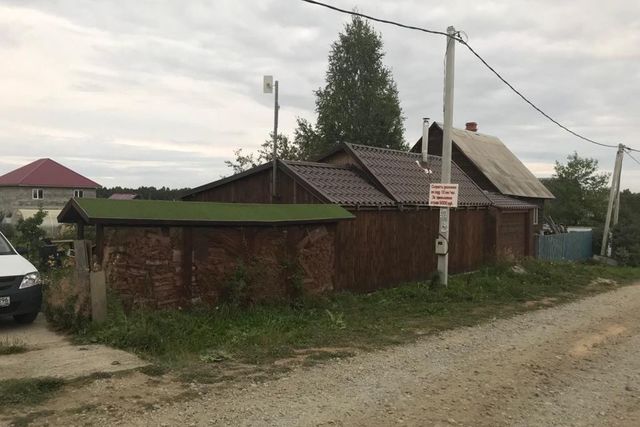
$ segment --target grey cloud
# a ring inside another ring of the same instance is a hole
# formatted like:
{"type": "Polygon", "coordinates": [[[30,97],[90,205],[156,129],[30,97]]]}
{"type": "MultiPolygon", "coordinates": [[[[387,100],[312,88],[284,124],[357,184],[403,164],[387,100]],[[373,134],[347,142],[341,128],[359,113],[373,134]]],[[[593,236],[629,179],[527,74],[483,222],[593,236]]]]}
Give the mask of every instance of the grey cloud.
{"type": "MultiPolygon", "coordinates": [[[[98,29],[106,34],[110,42],[95,45],[85,61],[89,68],[74,69],[68,93],[55,94],[73,100],[73,92],[103,96],[135,91],[186,106],[199,114],[195,117],[177,117],[150,102],[148,110],[131,112],[87,106],[75,107],[72,101],[63,108],[38,105],[9,109],[0,108],[4,119],[79,130],[89,135],[95,158],[111,159],[114,129],[120,137],[213,143],[228,150],[259,144],[270,126],[269,116],[261,124],[247,122],[245,109],[262,106],[267,114],[273,99],[261,93],[260,81],[263,74],[274,74],[281,82],[282,114],[288,124],[296,114],[312,119],[315,115],[313,91],[323,84],[328,49],[348,17],[295,1],[272,0],[256,2],[220,1],[125,1],[29,0],[8,2],[18,7],[30,7],[68,20],[81,27],[98,29]],[[214,108],[227,108],[234,112],[236,134],[212,130],[205,122],[214,108]],[[190,83],[184,88],[166,86],[163,78],[180,78],[190,83]],[[222,86],[236,96],[232,99],[218,98],[213,88],[222,86]]],[[[380,1],[327,0],[333,4],[422,26],[442,30],[452,23],[468,34],[470,43],[524,93],[559,120],[592,137],[606,141],[634,143],[640,96],[640,43],[640,3],[584,0],[579,2],[535,1],[470,2],[458,0],[437,4],[414,0],[380,1]]],[[[581,154],[598,158],[604,168],[612,167],[613,152],[580,142],[544,119],[511,92],[461,46],[457,48],[455,124],[462,127],[467,120],[479,121],[481,130],[497,135],[525,161],[551,164],[575,150],[581,154]]],[[[408,143],[420,135],[420,120],[425,115],[441,121],[444,39],[374,23],[383,36],[386,50],[385,64],[393,70],[405,114],[408,143]]],[[[185,163],[184,176],[174,173],[168,176],[151,167],[118,175],[124,183],[145,180],[150,184],[169,179],[178,184],[216,178],[226,172],[221,158],[200,159],[194,154],[121,148],[114,160],[95,167],[99,174],[107,177],[117,161],[127,162],[138,158],[185,163]]],[[[37,156],[39,151],[72,157],[68,149],[46,147],[43,141],[29,140],[21,154],[37,156]]],[[[632,188],[640,191],[639,166],[629,162],[624,178],[632,188]]],[[[0,43],[28,51],[19,35],[2,31],[0,43]]]]}

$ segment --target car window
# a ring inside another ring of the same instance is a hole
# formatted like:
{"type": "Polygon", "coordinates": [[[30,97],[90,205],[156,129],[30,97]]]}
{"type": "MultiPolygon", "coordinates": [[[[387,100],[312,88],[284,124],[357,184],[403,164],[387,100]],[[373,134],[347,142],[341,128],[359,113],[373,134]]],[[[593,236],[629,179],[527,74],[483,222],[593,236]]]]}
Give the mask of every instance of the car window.
{"type": "Polygon", "coordinates": [[[14,253],[11,247],[8,242],[1,233],[0,235],[0,255],[11,255],[14,253]]]}

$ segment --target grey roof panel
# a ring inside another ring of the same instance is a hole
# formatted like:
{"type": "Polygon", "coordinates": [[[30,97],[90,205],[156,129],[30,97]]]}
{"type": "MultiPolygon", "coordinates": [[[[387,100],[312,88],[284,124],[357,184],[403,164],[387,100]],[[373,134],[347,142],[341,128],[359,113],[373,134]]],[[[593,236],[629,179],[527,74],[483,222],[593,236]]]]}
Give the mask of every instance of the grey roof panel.
{"type": "Polygon", "coordinates": [[[553,199],[553,195],[513,153],[497,137],[453,128],[452,133],[452,138],[455,144],[498,189],[502,194],[525,197],[553,199]]]}

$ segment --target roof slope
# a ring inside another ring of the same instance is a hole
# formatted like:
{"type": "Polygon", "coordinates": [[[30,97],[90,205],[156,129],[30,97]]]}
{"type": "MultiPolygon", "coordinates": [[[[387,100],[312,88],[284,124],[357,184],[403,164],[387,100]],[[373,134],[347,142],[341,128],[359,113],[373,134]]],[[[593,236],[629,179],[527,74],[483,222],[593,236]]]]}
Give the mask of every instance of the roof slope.
{"type": "Polygon", "coordinates": [[[395,206],[395,201],[390,198],[376,188],[364,178],[356,168],[325,163],[290,161],[285,161],[286,165],[301,179],[320,193],[330,201],[345,206],[395,206]]]}
{"type": "MultiPolygon", "coordinates": [[[[553,195],[514,154],[510,151],[502,141],[496,137],[454,128],[452,132],[452,140],[456,145],[483,174],[489,179],[502,194],[523,197],[553,199],[553,195]]],[[[441,128],[440,124],[434,123],[434,126],[441,128]]]]}
{"type": "Polygon", "coordinates": [[[89,224],[154,225],[271,225],[299,223],[333,222],[354,217],[340,206],[329,204],[256,204],[139,200],[119,200],[74,198],[69,201],[57,218],[60,223],[72,223],[80,221],[89,224]]]}
{"type": "MultiPolygon", "coordinates": [[[[429,156],[429,164],[422,163],[420,154],[382,148],[350,144],[345,144],[363,165],[393,197],[399,203],[409,205],[428,205],[429,183],[439,183],[441,178],[442,160],[437,156],[429,156]]],[[[490,206],[491,202],[485,194],[454,162],[452,166],[451,182],[459,184],[459,194],[458,201],[460,206],[490,206]]]]}
{"type": "Polygon", "coordinates": [[[100,185],[70,169],[51,159],[43,158],[21,167],[4,175],[0,176],[0,186],[26,186],[74,188],[99,188],[100,185]]]}
{"type": "Polygon", "coordinates": [[[486,194],[491,201],[493,206],[503,209],[512,209],[516,210],[518,209],[527,210],[537,208],[537,206],[522,200],[500,194],[492,192],[486,192],[486,194]]]}

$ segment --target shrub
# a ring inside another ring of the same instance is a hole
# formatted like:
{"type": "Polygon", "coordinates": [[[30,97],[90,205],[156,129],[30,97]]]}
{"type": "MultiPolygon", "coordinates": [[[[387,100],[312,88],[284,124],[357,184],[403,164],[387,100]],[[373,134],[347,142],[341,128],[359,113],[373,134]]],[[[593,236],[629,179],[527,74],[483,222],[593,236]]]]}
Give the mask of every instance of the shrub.
{"type": "Polygon", "coordinates": [[[640,223],[628,223],[624,224],[620,223],[613,231],[612,236],[612,242],[613,256],[620,264],[631,266],[640,266],[640,223]]]}

